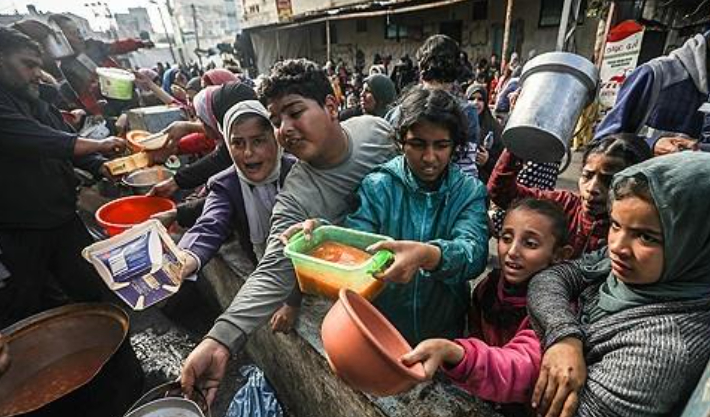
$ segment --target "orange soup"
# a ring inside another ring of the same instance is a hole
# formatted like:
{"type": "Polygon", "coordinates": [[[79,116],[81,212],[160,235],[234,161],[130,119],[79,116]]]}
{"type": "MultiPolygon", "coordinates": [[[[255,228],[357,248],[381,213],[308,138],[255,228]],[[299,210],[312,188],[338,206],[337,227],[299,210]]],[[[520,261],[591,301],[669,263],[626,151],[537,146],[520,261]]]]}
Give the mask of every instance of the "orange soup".
{"type": "Polygon", "coordinates": [[[360,249],[333,241],[326,241],[319,245],[307,254],[310,256],[327,261],[347,266],[354,266],[359,265],[368,260],[371,256],[370,254],[360,249]]]}

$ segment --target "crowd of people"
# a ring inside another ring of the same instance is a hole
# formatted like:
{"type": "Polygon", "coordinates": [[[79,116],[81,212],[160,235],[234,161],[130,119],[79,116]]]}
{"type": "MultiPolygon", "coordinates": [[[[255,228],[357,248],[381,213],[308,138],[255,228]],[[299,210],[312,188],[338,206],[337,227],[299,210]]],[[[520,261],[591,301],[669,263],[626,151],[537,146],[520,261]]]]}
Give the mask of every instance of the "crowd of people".
{"type": "MultiPolygon", "coordinates": [[[[699,107],[708,101],[709,33],[692,37],[678,50],[638,67],[622,87],[617,104],[597,127],[594,140],[585,147],[576,191],[555,189],[559,164],[524,161],[506,149],[501,135],[521,89],[522,64],[515,53],[499,75],[496,55],[473,66],[454,39],[434,34],[422,44],[413,60],[406,55],[390,70],[390,60],[377,56],[367,76],[351,75],[345,65],[320,64],[304,59],[282,60],[253,81],[236,69],[160,66],[136,70],[135,106],[162,103],[183,109],[187,119],[169,125],[167,146],[149,153],[152,164],[160,164],[172,155],[189,155],[190,161],[171,178],[154,186],[149,194],[181,200],[176,209],[155,216],[166,224],[176,223],[185,230],[178,243],[186,264],[181,277],[196,275],[233,235],[255,267],[232,302],[182,365],[181,385],[187,396],[199,388],[213,402],[231,356],[240,352],[252,331],[267,323],[276,331],[290,332],[300,311],[302,298],[291,261],[283,254],[286,242],[298,231],[309,235],[322,224],[333,224],[392,237],[368,249],[393,251],[395,261],[374,276],[387,284],[373,303],[414,348],[400,359],[406,366],[421,362],[430,380],[439,371],[470,394],[495,404],[504,415],[621,416],[670,415],[681,411],[710,357],[710,345],[703,339],[710,329],[710,228],[702,221],[710,206],[710,158],[701,139],[708,128],[699,107]],[[496,240],[496,254],[489,254],[489,239],[496,240]]],[[[0,28],[0,187],[7,191],[0,205],[0,328],[65,302],[107,300],[113,297],[79,253],[93,241],[78,215],[75,167],[114,181],[106,167],[106,159],[125,151],[126,104],[107,106],[92,88],[77,93],[78,101],[67,100],[63,61],[47,79],[48,56],[32,38],[16,29],[0,28]],[[98,139],[83,136],[76,110],[108,112],[117,119],[109,125],[112,136],[98,139]]],[[[0,335],[0,377],[13,358],[0,335]]]]}

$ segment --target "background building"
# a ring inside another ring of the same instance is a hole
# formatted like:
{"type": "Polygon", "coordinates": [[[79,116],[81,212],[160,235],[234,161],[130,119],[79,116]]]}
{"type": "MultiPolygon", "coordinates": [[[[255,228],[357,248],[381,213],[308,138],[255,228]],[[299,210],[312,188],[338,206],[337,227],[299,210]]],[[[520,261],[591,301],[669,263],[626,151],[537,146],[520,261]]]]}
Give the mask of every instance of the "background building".
{"type": "MultiPolygon", "coordinates": [[[[264,72],[279,59],[305,56],[323,63],[328,59],[338,62],[342,60],[352,66],[359,52],[369,68],[375,54],[391,56],[394,63],[406,53],[412,58],[416,50],[428,36],[439,33],[447,34],[458,41],[471,60],[502,53],[506,18],[506,6],[512,2],[507,55],[516,51],[524,61],[530,56],[556,49],[565,0],[455,0],[433,1],[411,0],[368,1],[348,0],[244,0],[242,22],[243,36],[251,46],[259,72],[264,72]]],[[[688,34],[702,31],[710,21],[710,3],[691,0],[616,0],[612,24],[628,19],[639,21],[646,26],[641,62],[661,54],[668,49],[681,43],[688,34]]],[[[593,57],[599,34],[603,40],[606,14],[611,2],[607,0],[572,0],[581,5],[573,38],[573,50],[589,59],[593,57]]]]}
{"type": "Polygon", "coordinates": [[[137,8],[129,8],[127,13],[116,13],[114,16],[118,29],[118,34],[120,38],[136,38],[146,36],[150,39],[153,39],[155,34],[147,9],[143,7],[139,7],[137,8]]]}

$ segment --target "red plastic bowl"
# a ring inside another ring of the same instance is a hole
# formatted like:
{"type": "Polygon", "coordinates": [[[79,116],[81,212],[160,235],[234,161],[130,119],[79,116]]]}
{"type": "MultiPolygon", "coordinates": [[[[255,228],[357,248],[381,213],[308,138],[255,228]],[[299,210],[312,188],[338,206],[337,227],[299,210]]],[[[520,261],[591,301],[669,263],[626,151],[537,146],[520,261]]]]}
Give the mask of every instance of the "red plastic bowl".
{"type": "Polygon", "coordinates": [[[378,396],[388,396],[407,391],[417,384],[425,380],[425,372],[422,364],[418,363],[411,367],[404,366],[399,359],[402,355],[412,350],[409,344],[397,330],[379,311],[360,295],[348,289],[341,289],[338,300],[327,314],[322,324],[322,335],[323,343],[331,369],[351,387],[378,396]]]}
{"type": "Polygon", "coordinates": [[[149,196],[129,196],[112,201],[104,205],[98,209],[95,215],[97,221],[104,229],[109,236],[115,236],[130,228],[147,220],[154,214],[162,212],[176,208],[175,203],[169,199],[161,197],[149,196]]]}

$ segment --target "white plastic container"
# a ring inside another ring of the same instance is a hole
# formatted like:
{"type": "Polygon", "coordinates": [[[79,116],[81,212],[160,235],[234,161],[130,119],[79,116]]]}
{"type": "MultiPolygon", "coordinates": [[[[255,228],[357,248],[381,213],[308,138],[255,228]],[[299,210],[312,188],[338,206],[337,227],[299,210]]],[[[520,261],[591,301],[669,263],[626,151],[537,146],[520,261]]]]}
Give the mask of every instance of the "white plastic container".
{"type": "Polygon", "coordinates": [[[128,71],[118,68],[113,68],[99,67],[96,71],[99,78],[101,94],[106,97],[119,100],[130,100],[133,96],[133,88],[135,77],[133,74],[128,71]]]}

